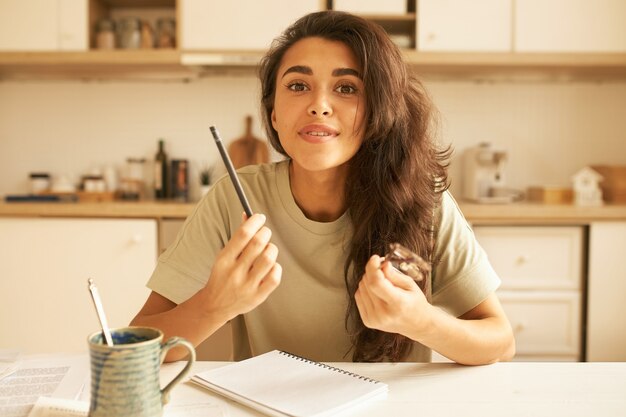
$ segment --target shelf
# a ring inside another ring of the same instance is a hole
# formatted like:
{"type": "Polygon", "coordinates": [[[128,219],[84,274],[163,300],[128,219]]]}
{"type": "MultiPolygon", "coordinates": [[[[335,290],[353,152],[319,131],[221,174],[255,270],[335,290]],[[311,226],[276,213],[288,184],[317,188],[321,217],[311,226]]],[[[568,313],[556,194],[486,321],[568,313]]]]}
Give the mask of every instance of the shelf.
{"type": "MultiPolygon", "coordinates": [[[[597,80],[626,80],[626,54],[523,53],[476,53],[466,52],[450,53],[418,52],[414,50],[403,50],[404,57],[414,71],[425,78],[480,79],[520,79],[597,80]]],[[[199,68],[203,71],[213,71],[217,68],[229,68],[234,69],[255,68],[263,55],[263,51],[190,51],[181,53],[181,62],[185,65],[199,68]]]]}
{"type": "Polygon", "coordinates": [[[431,52],[420,52],[409,50],[404,52],[404,57],[417,72],[422,75],[461,78],[499,78],[503,77],[520,79],[531,78],[577,80],[626,80],[626,54],[616,53],[496,53],[450,52],[441,53],[431,52]]]}
{"type": "Polygon", "coordinates": [[[99,0],[102,4],[108,7],[115,8],[172,8],[176,7],[176,0],[99,0]]]}
{"type": "Polygon", "coordinates": [[[374,21],[378,23],[383,22],[409,22],[414,24],[416,19],[416,13],[406,13],[404,14],[395,15],[389,14],[360,14],[359,16],[368,20],[374,21]]]}
{"type": "MultiPolygon", "coordinates": [[[[185,51],[165,50],[127,50],[72,52],[0,52],[0,79],[74,79],[95,78],[99,79],[128,78],[136,79],[169,78],[185,78],[196,77],[202,73],[232,70],[252,74],[265,51],[185,51]]],[[[626,79],[626,54],[516,53],[471,53],[467,52],[449,53],[418,52],[413,50],[404,50],[404,57],[415,71],[426,78],[435,78],[439,77],[460,79],[519,78],[585,79],[602,80],[626,79]]]]}
{"type": "Polygon", "coordinates": [[[172,49],[155,50],[92,50],[84,52],[4,52],[0,53],[0,79],[107,79],[118,78],[131,79],[172,78],[177,79],[195,76],[194,69],[180,65],[180,51],[172,49]]]}

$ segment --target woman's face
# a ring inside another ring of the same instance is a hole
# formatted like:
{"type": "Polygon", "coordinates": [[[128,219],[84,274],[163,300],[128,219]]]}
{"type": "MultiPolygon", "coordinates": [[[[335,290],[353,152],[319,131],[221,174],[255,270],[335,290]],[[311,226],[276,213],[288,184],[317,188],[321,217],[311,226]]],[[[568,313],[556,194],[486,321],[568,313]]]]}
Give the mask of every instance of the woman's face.
{"type": "Polygon", "coordinates": [[[363,139],[365,106],[364,86],[361,78],[361,70],[353,53],[344,43],[311,36],[298,41],[285,53],[277,73],[275,101],[272,113],[272,125],[278,133],[281,145],[296,165],[309,171],[320,171],[342,166],[353,157],[361,145],[363,139]]]}

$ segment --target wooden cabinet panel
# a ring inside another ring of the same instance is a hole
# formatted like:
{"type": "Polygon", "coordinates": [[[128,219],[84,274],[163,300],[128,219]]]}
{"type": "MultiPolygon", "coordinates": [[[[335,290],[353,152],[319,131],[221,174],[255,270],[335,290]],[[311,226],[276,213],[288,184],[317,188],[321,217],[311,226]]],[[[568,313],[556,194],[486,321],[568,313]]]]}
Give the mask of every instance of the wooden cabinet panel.
{"type": "Polygon", "coordinates": [[[149,293],[145,285],[155,265],[157,249],[157,220],[69,219],[31,219],[2,218],[0,222],[0,311],[0,347],[18,349],[25,353],[82,352],[86,350],[86,337],[99,329],[99,323],[87,289],[87,278],[95,279],[111,327],[126,326],[143,305],[149,293]]]}
{"type": "Polygon", "coordinates": [[[320,10],[320,0],[301,0],[296,2],[287,0],[267,0],[262,2],[254,0],[245,0],[234,2],[225,1],[179,0],[180,31],[181,37],[181,49],[188,50],[235,50],[268,49],[272,40],[276,37],[290,24],[298,18],[307,13],[320,10]]]}
{"type": "Polygon", "coordinates": [[[0,5],[0,51],[49,51],[72,50],[84,51],[88,49],[88,8],[87,0],[1,0],[0,5]]]}
{"type": "Polygon", "coordinates": [[[575,361],[580,359],[581,331],[581,304],[580,293],[567,291],[543,293],[515,291],[499,291],[498,296],[515,332],[516,346],[516,358],[557,357],[568,358],[575,361]]]}
{"type": "Polygon", "coordinates": [[[460,0],[419,0],[417,7],[417,23],[418,51],[461,51],[510,52],[512,48],[511,36],[512,32],[512,5],[511,0],[476,0],[472,1],[460,0]]]}
{"type": "Polygon", "coordinates": [[[626,52],[626,3],[622,0],[522,0],[515,1],[515,42],[514,51],[521,52],[626,52]]]}
{"type": "Polygon", "coordinates": [[[590,227],[589,258],[588,306],[587,329],[587,361],[626,361],[626,327],[623,322],[626,315],[626,304],[624,300],[626,293],[626,269],[624,261],[626,252],[626,222],[607,222],[603,223],[592,223],[590,227]]]}
{"type": "Polygon", "coordinates": [[[584,230],[582,226],[475,226],[474,231],[477,239],[486,252],[492,265],[502,280],[502,285],[498,293],[501,302],[515,333],[517,349],[514,360],[523,361],[550,360],[577,361],[582,359],[582,327],[583,285],[584,230]]]}
{"type": "Polygon", "coordinates": [[[583,227],[512,227],[478,226],[473,229],[478,240],[487,253],[490,261],[502,280],[502,289],[579,289],[581,285],[583,248],[582,244],[583,236],[583,227]]]}
{"type": "Polygon", "coordinates": [[[89,49],[88,12],[88,4],[87,0],[58,0],[58,49],[66,51],[85,51],[89,49]]]}
{"type": "Polygon", "coordinates": [[[57,2],[49,0],[1,0],[0,5],[0,51],[49,51],[56,50],[58,45],[57,38],[58,29],[57,8],[57,2]]]}
{"type": "Polygon", "coordinates": [[[333,10],[345,11],[350,13],[376,15],[395,14],[397,15],[407,13],[407,0],[387,0],[383,2],[376,0],[333,0],[333,10]]]}

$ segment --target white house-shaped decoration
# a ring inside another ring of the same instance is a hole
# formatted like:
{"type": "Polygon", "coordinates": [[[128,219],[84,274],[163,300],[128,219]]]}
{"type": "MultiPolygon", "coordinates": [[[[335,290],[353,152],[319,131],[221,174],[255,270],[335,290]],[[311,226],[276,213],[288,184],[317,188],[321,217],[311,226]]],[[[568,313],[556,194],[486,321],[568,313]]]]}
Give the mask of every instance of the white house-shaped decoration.
{"type": "Polygon", "coordinates": [[[574,202],[576,205],[589,206],[598,206],[603,204],[602,195],[602,191],[599,185],[603,178],[599,173],[589,167],[584,167],[572,176],[573,187],[574,191],[574,202]]]}

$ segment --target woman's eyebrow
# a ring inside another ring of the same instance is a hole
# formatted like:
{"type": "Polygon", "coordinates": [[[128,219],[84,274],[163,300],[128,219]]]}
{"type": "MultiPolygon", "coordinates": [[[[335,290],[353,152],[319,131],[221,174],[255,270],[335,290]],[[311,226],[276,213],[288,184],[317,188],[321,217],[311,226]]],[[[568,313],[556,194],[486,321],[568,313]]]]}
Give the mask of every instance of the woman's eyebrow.
{"type": "MultiPolygon", "coordinates": [[[[289,68],[283,73],[283,77],[290,73],[299,73],[307,75],[312,75],[313,71],[310,66],[300,65],[296,65],[289,68]]],[[[354,76],[358,78],[362,78],[361,77],[358,71],[352,68],[337,68],[332,71],[332,76],[336,76],[334,77],[349,75],[354,76]]]]}
{"type": "Polygon", "coordinates": [[[335,76],[339,76],[350,75],[354,76],[358,78],[362,78],[361,77],[358,71],[354,69],[350,68],[338,68],[333,70],[332,75],[335,76]]]}
{"type": "Polygon", "coordinates": [[[282,77],[290,73],[299,73],[307,75],[312,75],[313,73],[312,69],[310,67],[301,65],[296,65],[289,68],[284,72],[282,77]]]}

